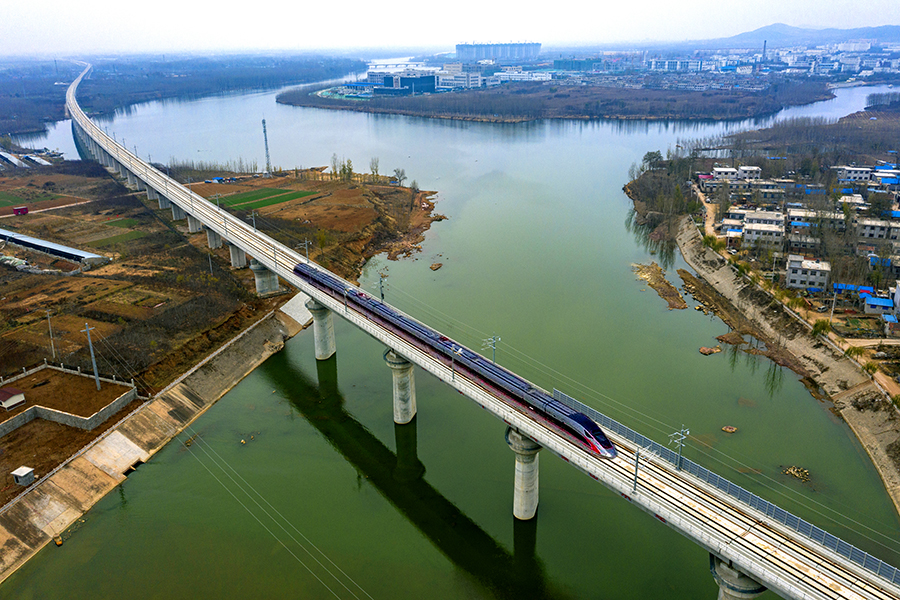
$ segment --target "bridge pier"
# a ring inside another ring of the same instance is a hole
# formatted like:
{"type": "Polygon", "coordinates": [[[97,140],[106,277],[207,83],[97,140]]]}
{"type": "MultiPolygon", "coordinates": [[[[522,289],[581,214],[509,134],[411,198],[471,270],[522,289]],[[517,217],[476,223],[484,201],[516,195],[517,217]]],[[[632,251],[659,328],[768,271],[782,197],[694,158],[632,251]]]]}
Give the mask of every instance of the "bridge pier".
{"type": "Polygon", "coordinates": [[[132,188],[136,187],[137,182],[136,178],[132,172],[128,170],[126,170],[125,174],[128,186],[132,188]]]}
{"type": "Polygon", "coordinates": [[[254,275],[257,293],[261,297],[275,293],[280,291],[277,274],[269,270],[263,265],[258,262],[254,259],[250,260],[250,268],[254,275]]]}
{"type": "Polygon", "coordinates": [[[240,269],[245,268],[247,265],[246,253],[241,249],[233,244],[229,243],[229,249],[230,253],[231,265],[233,268],[240,269]]]}
{"type": "Polygon", "coordinates": [[[749,600],[757,597],[765,592],[767,588],[743,573],[732,565],[730,561],[728,563],[710,553],[710,570],[719,588],[718,600],[749,600]]]}
{"type": "Polygon", "coordinates": [[[188,233],[197,233],[203,230],[202,222],[198,219],[191,215],[187,215],[188,225],[188,233]]]}
{"type": "Polygon", "coordinates": [[[157,197],[159,205],[159,210],[167,209],[171,207],[171,201],[163,195],[157,192],[157,197]]]}
{"type": "MultiPolygon", "coordinates": [[[[216,249],[222,247],[222,239],[220,235],[216,232],[211,229],[206,229],[208,245],[210,249],[216,249]]],[[[266,269],[261,265],[257,265],[264,269],[266,269]]],[[[257,283],[257,289],[259,289],[258,281],[257,283]]]]}
{"type": "Polygon", "coordinates": [[[395,480],[404,483],[409,483],[419,479],[425,474],[425,467],[417,457],[417,426],[414,418],[407,424],[394,424],[396,455],[397,459],[393,474],[395,480]]]}
{"type": "Polygon", "coordinates": [[[171,204],[172,218],[173,221],[178,221],[183,219],[186,217],[186,213],[182,208],[175,204],[171,204]]]}
{"type": "Polygon", "coordinates": [[[416,401],[413,364],[389,348],[384,355],[384,360],[392,370],[393,382],[393,418],[395,423],[400,425],[408,423],[416,416],[416,401]]]}
{"type": "Polygon", "coordinates": [[[539,498],[539,463],[537,454],[543,447],[509,426],[506,432],[506,441],[510,447],[516,454],[513,513],[516,518],[522,520],[532,519],[536,514],[539,498]]]}
{"type": "Polygon", "coordinates": [[[313,299],[309,299],[305,304],[313,316],[313,323],[315,350],[316,359],[320,361],[328,359],[334,354],[336,350],[332,311],[319,303],[313,299]]]}

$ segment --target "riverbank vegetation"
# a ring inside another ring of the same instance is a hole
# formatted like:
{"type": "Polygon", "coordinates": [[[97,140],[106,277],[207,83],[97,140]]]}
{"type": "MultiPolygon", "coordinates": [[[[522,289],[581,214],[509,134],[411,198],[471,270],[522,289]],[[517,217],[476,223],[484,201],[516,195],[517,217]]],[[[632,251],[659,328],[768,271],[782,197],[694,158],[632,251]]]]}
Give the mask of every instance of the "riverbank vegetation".
{"type": "MultiPolygon", "coordinates": [[[[162,99],[191,98],[256,89],[272,89],[287,85],[308,83],[336,78],[365,69],[365,63],[357,60],[309,55],[272,57],[244,55],[221,57],[177,56],[140,56],[109,59],[91,59],[95,69],[79,88],[79,104],[91,115],[105,115],[138,103],[162,99]]],[[[84,67],[71,61],[22,61],[0,64],[0,134],[44,133],[47,123],[63,119],[66,89],[84,67]]]]}
{"type": "Polygon", "coordinates": [[[784,80],[774,83],[764,91],[748,91],[739,89],[696,91],[660,89],[561,85],[556,82],[528,82],[510,83],[488,88],[403,97],[377,97],[367,100],[351,100],[320,96],[307,90],[289,90],[279,94],[277,101],[282,104],[455,119],[514,122],[550,118],[587,119],[599,118],[634,119],[736,119],[773,114],[786,106],[809,103],[831,97],[824,82],[784,80]]]}
{"type": "MultiPolygon", "coordinates": [[[[789,178],[796,182],[796,192],[789,191],[775,209],[783,211],[791,193],[803,194],[801,199],[810,209],[822,213],[844,214],[844,220],[824,219],[808,232],[820,243],[822,258],[831,262],[833,279],[850,283],[881,285],[885,282],[881,268],[870,269],[866,259],[857,255],[858,236],[855,228],[846,226],[845,221],[851,218],[848,205],[840,206],[837,199],[847,193],[859,193],[868,206],[863,216],[880,218],[891,209],[889,195],[870,193],[867,183],[854,184],[838,181],[835,166],[850,164],[874,164],[896,160],[896,141],[900,135],[900,104],[892,94],[870,96],[868,109],[833,122],[822,119],[794,119],[776,123],[770,128],[696,140],[680,140],[675,149],[668,149],[665,160],[659,151],[648,153],[641,164],[632,166],[626,191],[634,201],[638,216],[668,217],[691,213],[684,201],[684,189],[692,173],[709,172],[713,166],[759,166],[763,180],[789,178]],[[808,190],[815,190],[816,194],[804,194],[808,190]]],[[[739,197],[727,185],[709,197],[717,222],[731,204],[747,201],[761,205],[758,192],[739,197]]],[[[761,248],[744,248],[741,254],[771,264],[772,252],[761,248]]],[[[874,251],[889,256],[890,248],[885,244],[874,251]]]]}
{"type": "Polygon", "coordinates": [[[15,62],[0,62],[0,136],[7,138],[0,141],[3,147],[12,149],[8,138],[9,134],[32,133],[44,133],[46,123],[63,119],[66,87],[80,72],[82,68],[73,62],[65,61],[43,61],[22,59],[15,62]]]}

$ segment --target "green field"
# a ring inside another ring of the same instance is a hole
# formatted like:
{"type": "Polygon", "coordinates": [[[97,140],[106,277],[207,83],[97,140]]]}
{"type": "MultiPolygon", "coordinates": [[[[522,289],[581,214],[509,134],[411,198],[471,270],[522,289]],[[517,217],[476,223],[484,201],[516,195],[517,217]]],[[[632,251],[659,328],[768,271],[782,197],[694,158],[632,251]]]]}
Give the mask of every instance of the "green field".
{"type": "Polygon", "coordinates": [[[25,200],[15,195],[5,191],[0,191],[0,207],[15,206],[21,205],[26,203],[25,200]]]}
{"type": "Polygon", "coordinates": [[[111,226],[122,228],[128,228],[133,227],[138,224],[138,220],[131,218],[123,218],[115,220],[106,222],[105,224],[111,226]]]}
{"type": "Polygon", "coordinates": [[[147,232],[139,231],[132,231],[91,242],[88,245],[98,248],[103,248],[118,243],[138,239],[145,236],[147,232]]]}
{"type": "Polygon", "coordinates": [[[0,191],[0,207],[15,206],[25,205],[35,202],[54,199],[60,197],[59,195],[45,192],[36,192],[36,197],[31,199],[27,199],[12,192],[6,191],[0,191]]]}
{"type": "Polygon", "coordinates": [[[317,192],[305,191],[297,191],[292,193],[278,196],[254,202],[239,205],[236,207],[245,210],[249,210],[261,208],[289,201],[295,199],[313,195],[317,192]]]}
{"type": "MultiPolygon", "coordinates": [[[[254,201],[270,197],[275,195],[288,193],[291,190],[272,188],[264,188],[266,189],[255,190],[234,195],[220,198],[219,202],[226,206],[233,206],[237,204],[254,201]]],[[[207,198],[212,202],[216,202],[214,198],[207,198]]]]}

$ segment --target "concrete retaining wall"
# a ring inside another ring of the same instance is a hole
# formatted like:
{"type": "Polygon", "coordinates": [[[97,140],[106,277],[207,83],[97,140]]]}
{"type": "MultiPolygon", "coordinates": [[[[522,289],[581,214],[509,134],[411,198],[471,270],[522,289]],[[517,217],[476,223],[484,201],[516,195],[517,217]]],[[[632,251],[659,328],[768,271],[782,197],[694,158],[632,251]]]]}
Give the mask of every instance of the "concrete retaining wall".
{"type": "MultiPolygon", "coordinates": [[[[85,430],[92,430],[137,397],[137,390],[134,386],[121,395],[112,402],[89,417],[83,417],[38,405],[31,407],[10,419],[0,424],[0,437],[4,436],[18,428],[38,418],[85,430]]],[[[5,380],[6,384],[48,368],[66,373],[84,375],[78,371],[45,364],[12,378],[5,380]]],[[[105,382],[121,385],[127,385],[120,381],[101,378],[105,382]]]]}
{"type": "Polygon", "coordinates": [[[269,314],[157,395],[132,412],[115,426],[0,510],[0,582],[5,579],[53,538],[63,532],[101,498],[125,479],[125,473],[137,463],[146,461],[263,361],[283,347],[283,342],[303,328],[293,318],[279,312],[269,314]]]}

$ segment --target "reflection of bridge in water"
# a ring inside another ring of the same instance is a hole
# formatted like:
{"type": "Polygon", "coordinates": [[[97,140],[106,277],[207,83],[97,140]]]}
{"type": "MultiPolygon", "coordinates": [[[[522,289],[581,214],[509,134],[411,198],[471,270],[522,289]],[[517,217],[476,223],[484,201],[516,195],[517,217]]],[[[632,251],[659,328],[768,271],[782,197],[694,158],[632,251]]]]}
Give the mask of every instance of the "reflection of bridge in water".
{"type": "Polygon", "coordinates": [[[417,457],[417,432],[415,418],[408,424],[395,424],[396,455],[343,408],[343,398],[338,388],[336,357],[316,362],[318,387],[302,373],[292,368],[283,355],[276,355],[260,367],[283,395],[315,429],[424,535],[459,568],[468,573],[499,598],[517,599],[524,598],[567,598],[562,592],[552,590],[544,576],[544,571],[535,554],[537,519],[526,520],[512,519],[514,528],[514,550],[512,554],[422,478],[426,469],[417,457]]]}
{"type": "MultiPolygon", "coordinates": [[[[768,588],[788,599],[900,599],[900,573],[897,569],[751,493],[569,397],[556,391],[553,398],[592,418],[602,426],[619,451],[616,459],[601,459],[546,418],[512,400],[473,370],[462,371],[453,359],[387,325],[347,298],[365,294],[353,285],[338,279],[341,289],[332,295],[295,273],[295,265],[311,264],[306,258],[171,179],[123,147],[88,118],[74,99],[78,84],[90,71],[89,66],[67,90],[67,104],[77,142],[83,151],[159,203],[159,209],[171,209],[173,221],[186,220],[189,233],[204,232],[212,249],[228,244],[233,267],[246,267],[248,255],[259,293],[277,290],[279,277],[311,297],[317,360],[329,359],[335,352],[333,314],[337,314],[388,347],[384,357],[394,377],[394,422],[409,423],[416,415],[414,368],[415,364],[507,423],[507,440],[516,457],[513,515],[524,521],[534,517],[538,502],[538,451],[545,448],[709,551],[713,575],[719,585],[720,598],[754,598],[768,588]]],[[[382,467],[385,489],[396,473],[415,474],[418,460],[404,458],[399,469],[382,467]]],[[[412,488],[428,498],[438,495],[431,487],[412,488]]],[[[401,461],[382,450],[382,464],[401,461]]],[[[508,573],[515,571],[515,558],[505,559],[508,573]]],[[[482,548],[499,547],[484,535],[482,548]]],[[[459,564],[470,564],[464,556],[458,556],[459,564]]],[[[398,496],[413,495],[406,487],[398,496]]],[[[472,563],[473,574],[483,572],[472,563]]],[[[361,426],[358,435],[368,435],[361,426]]],[[[456,551],[457,543],[447,545],[456,551]]]]}

